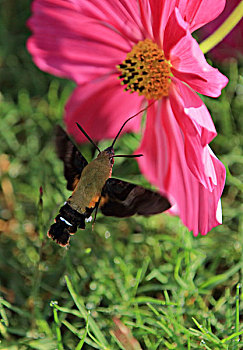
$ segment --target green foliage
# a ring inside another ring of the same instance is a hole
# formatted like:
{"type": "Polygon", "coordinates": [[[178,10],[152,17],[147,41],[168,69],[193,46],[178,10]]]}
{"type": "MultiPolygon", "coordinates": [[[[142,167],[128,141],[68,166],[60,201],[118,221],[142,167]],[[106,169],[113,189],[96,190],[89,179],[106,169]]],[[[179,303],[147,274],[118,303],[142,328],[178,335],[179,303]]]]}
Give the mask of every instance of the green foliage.
{"type": "MultiPolygon", "coordinates": [[[[41,72],[33,65],[24,45],[29,34],[24,24],[29,15],[29,1],[5,0],[1,9],[0,82],[1,89],[0,114],[0,187],[0,349],[16,350],[93,349],[241,349],[243,344],[241,340],[243,329],[240,323],[240,311],[242,307],[241,279],[242,273],[243,220],[242,195],[243,186],[242,117],[243,101],[242,68],[234,61],[222,68],[231,80],[219,100],[203,98],[210,110],[219,134],[212,145],[213,150],[225,164],[227,171],[227,182],[222,200],[224,217],[222,225],[214,229],[206,236],[193,237],[175,216],[159,215],[150,218],[136,217],[124,220],[103,217],[100,213],[93,231],[90,224],[85,231],[79,231],[71,240],[70,249],[64,249],[47,239],[46,233],[60,206],[69,194],[65,187],[61,162],[57,159],[53,144],[54,125],[62,122],[64,105],[73,88],[72,84],[49,76],[41,72]],[[130,348],[119,340],[113,319],[119,317],[140,345],[127,335],[130,348]]],[[[114,168],[114,175],[131,181],[148,185],[139,173],[136,160],[117,158],[114,168]]],[[[132,153],[139,143],[139,135],[130,134],[121,138],[116,145],[118,153],[132,153]]],[[[92,157],[93,150],[89,144],[80,148],[89,161],[92,157]]],[[[109,141],[104,141],[99,145],[102,149],[109,141]]]]}

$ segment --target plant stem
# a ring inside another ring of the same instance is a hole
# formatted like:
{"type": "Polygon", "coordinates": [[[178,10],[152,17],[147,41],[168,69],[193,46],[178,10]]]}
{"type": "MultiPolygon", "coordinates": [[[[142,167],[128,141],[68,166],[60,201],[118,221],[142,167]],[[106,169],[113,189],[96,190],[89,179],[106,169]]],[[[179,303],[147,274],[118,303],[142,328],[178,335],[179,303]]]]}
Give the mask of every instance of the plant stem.
{"type": "Polygon", "coordinates": [[[201,43],[200,46],[201,49],[204,54],[211,50],[213,48],[224,39],[239,22],[242,18],[243,14],[243,0],[238,4],[238,5],[232,12],[218,29],[201,43]]]}

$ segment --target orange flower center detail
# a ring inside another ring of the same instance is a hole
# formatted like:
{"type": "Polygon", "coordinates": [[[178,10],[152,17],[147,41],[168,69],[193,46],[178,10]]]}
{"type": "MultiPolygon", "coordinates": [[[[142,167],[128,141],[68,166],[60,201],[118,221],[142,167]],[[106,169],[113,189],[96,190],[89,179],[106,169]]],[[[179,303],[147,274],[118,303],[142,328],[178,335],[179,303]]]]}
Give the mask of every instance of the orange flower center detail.
{"type": "Polygon", "coordinates": [[[125,90],[132,92],[138,92],[139,95],[144,95],[148,100],[153,99],[157,100],[164,96],[168,96],[171,79],[170,63],[165,59],[164,52],[160,49],[156,43],[149,39],[146,39],[137,43],[127,55],[125,60],[119,65],[117,67],[120,73],[119,77],[122,85],[126,85],[125,90]]]}

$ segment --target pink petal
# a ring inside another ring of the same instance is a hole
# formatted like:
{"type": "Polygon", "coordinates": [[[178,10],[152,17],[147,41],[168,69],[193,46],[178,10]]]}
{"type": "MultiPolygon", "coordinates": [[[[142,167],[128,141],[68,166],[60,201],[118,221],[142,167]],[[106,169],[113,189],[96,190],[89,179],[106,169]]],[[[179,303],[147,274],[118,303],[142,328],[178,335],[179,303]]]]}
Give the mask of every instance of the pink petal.
{"type": "Polygon", "coordinates": [[[165,30],[165,35],[164,39],[165,43],[165,53],[167,58],[169,58],[172,65],[171,71],[175,77],[185,82],[195,90],[200,93],[213,97],[218,97],[221,93],[222,87],[223,89],[229,80],[216,69],[212,67],[207,63],[203,54],[197,42],[186,28],[187,24],[182,19],[179,11],[176,9],[171,15],[165,30]],[[169,35],[174,31],[174,37],[169,35]],[[178,40],[176,43],[176,36],[178,40]]]}
{"type": "Polygon", "coordinates": [[[138,2],[140,17],[141,23],[143,27],[147,34],[146,33],[146,37],[151,38],[153,38],[153,32],[151,15],[151,11],[150,7],[149,2],[148,0],[138,0],[138,2]]]}
{"type": "Polygon", "coordinates": [[[152,27],[153,37],[156,43],[161,47],[163,47],[163,42],[164,30],[167,23],[169,17],[173,10],[174,10],[176,3],[177,0],[164,1],[158,0],[143,0],[148,3],[149,3],[150,10],[147,10],[147,14],[151,12],[151,16],[150,20],[152,27]]]}
{"type": "Polygon", "coordinates": [[[219,0],[215,1],[209,0],[176,0],[178,1],[177,5],[185,21],[188,22],[191,33],[192,32],[201,27],[207,23],[211,21],[219,15],[224,9],[226,0],[219,0]]]}
{"type": "MultiPolygon", "coordinates": [[[[86,142],[86,139],[79,130],[76,125],[76,122],[80,123],[84,129],[92,139],[98,141],[107,138],[114,138],[124,121],[137,112],[142,109],[144,99],[136,94],[130,94],[124,91],[119,82],[116,75],[112,75],[108,77],[99,79],[95,81],[77,87],[73,93],[66,106],[66,114],[64,119],[68,132],[72,134],[78,142],[86,142]]],[[[131,120],[124,128],[123,132],[135,131],[139,130],[141,116],[138,116],[131,120]]]]}
{"type": "Polygon", "coordinates": [[[169,99],[164,98],[152,106],[148,109],[146,127],[143,139],[138,152],[144,153],[144,157],[139,158],[138,162],[141,170],[151,183],[155,185],[160,189],[161,193],[166,194],[170,200],[177,207],[171,208],[177,211],[185,225],[196,235],[200,232],[201,234],[205,234],[220,222],[218,205],[223,188],[225,179],[225,169],[219,160],[212,154],[210,149],[206,147],[205,153],[208,153],[206,159],[214,169],[216,184],[212,192],[207,189],[197,180],[188,167],[184,150],[185,146],[183,133],[174,116],[169,99]]]}
{"type": "Polygon", "coordinates": [[[140,13],[140,9],[136,1],[124,0],[115,1],[105,0],[92,0],[86,1],[74,0],[78,5],[80,12],[86,17],[100,22],[104,22],[107,26],[112,27],[123,36],[134,42],[142,40],[141,32],[145,36],[146,31],[141,22],[140,13]]]}
{"type": "Polygon", "coordinates": [[[156,40],[159,34],[160,28],[161,23],[163,6],[164,2],[160,0],[149,0],[150,5],[151,9],[152,18],[151,18],[153,33],[155,40],[156,40]]]}
{"type": "Polygon", "coordinates": [[[165,55],[168,60],[172,58],[170,56],[171,54],[171,50],[177,45],[180,40],[186,36],[187,32],[187,25],[182,18],[177,8],[172,12],[172,13],[169,18],[164,32],[164,41],[163,48],[165,55]]]}
{"type": "Polygon", "coordinates": [[[217,184],[216,174],[212,165],[211,157],[209,155],[207,147],[208,143],[216,136],[216,131],[210,115],[206,107],[198,95],[193,92],[189,87],[174,78],[172,87],[171,85],[170,98],[172,111],[183,134],[185,145],[185,156],[188,167],[201,184],[211,191],[217,184]]]}
{"type": "Polygon", "coordinates": [[[118,6],[117,2],[100,1],[96,1],[95,4],[91,1],[81,2],[77,0],[73,1],[49,0],[35,0],[33,4],[33,15],[30,19],[28,24],[34,35],[28,40],[27,46],[35,62],[40,69],[44,70],[56,75],[72,79],[79,84],[86,82],[97,77],[111,72],[116,70],[116,65],[122,62],[126,55],[131,49],[134,43],[144,38],[137,25],[138,15],[135,10],[134,5],[129,5],[129,1],[123,1],[118,6]],[[93,18],[91,11],[90,18],[82,13],[85,6],[82,4],[86,4],[86,11],[93,9],[93,18]],[[124,12],[117,12],[117,7],[124,12]]]}

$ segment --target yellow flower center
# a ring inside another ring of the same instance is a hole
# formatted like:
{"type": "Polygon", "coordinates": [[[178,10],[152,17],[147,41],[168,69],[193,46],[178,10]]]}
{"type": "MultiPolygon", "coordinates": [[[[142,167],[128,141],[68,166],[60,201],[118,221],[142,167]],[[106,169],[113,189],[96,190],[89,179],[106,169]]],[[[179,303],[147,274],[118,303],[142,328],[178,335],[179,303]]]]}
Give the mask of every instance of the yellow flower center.
{"type": "Polygon", "coordinates": [[[122,85],[126,85],[125,90],[132,92],[138,92],[139,95],[144,95],[148,100],[153,99],[157,100],[164,96],[168,96],[169,92],[170,80],[171,73],[170,68],[170,62],[166,61],[163,50],[159,49],[158,45],[149,39],[146,39],[137,43],[127,55],[125,60],[119,65],[117,67],[120,73],[119,77],[122,85]]]}

